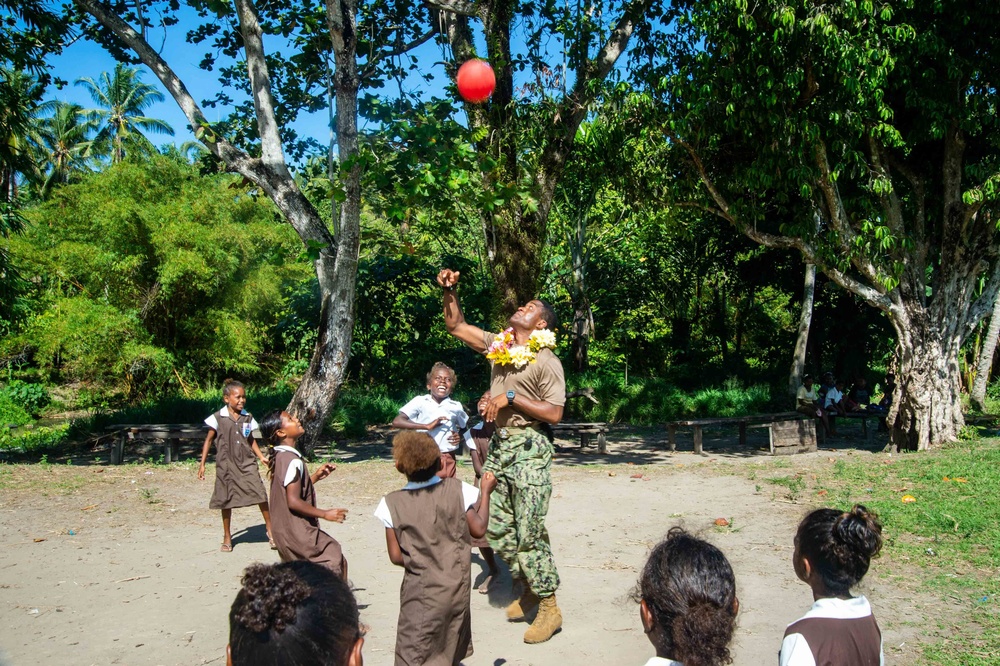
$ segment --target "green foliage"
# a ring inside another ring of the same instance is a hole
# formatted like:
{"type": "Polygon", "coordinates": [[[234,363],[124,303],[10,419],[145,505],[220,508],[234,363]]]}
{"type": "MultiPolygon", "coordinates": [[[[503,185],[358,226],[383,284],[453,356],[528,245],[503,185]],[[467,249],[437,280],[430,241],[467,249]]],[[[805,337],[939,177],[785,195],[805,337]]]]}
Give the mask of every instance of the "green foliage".
{"type": "Polygon", "coordinates": [[[29,414],[37,416],[51,401],[51,396],[48,391],[42,384],[30,383],[16,379],[7,382],[0,390],[0,395],[6,396],[9,400],[23,409],[29,414]]]}
{"type": "Polygon", "coordinates": [[[599,421],[652,425],[680,419],[715,416],[722,417],[761,413],[772,407],[770,389],[766,386],[741,387],[735,382],[729,382],[725,386],[686,391],[661,378],[630,377],[626,383],[623,375],[592,372],[569,377],[567,390],[589,387],[594,389],[594,397],[600,402],[596,405],[585,398],[574,399],[568,404],[565,419],[570,420],[599,421]]]}
{"type": "Polygon", "coordinates": [[[271,206],[258,200],[229,176],[199,176],[193,167],[165,156],[142,163],[127,161],[57,191],[50,201],[28,210],[29,226],[11,245],[15,264],[36,286],[36,309],[21,334],[3,341],[5,350],[33,349],[35,362],[51,379],[87,381],[134,403],[162,391],[217,384],[227,373],[251,378],[265,373],[267,354],[286,306],[285,289],[311,273],[308,263],[297,261],[301,246],[292,229],[276,220],[271,206]]]}
{"type": "Polygon", "coordinates": [[[4,391],[0,391],[0,433],[5,432],[6,426],[15,425],[23,425],[31,422],[31,415],[24,407],[15,402],[13,398],[4,391]]]}
{"type": "MultiPolygon", "coordinates": [[[[5,429],[0,428],[0,453],[13,454],[43,454],[43,463],[46,455],[44,452],[58,450],[68,444],[68,426],[63,425],[54,427],[43,427],[25,430],[19,429],[12,434],[8,433],[5,429]]],[[[4,399],[0,398],[0,403],[4,399]]]]}

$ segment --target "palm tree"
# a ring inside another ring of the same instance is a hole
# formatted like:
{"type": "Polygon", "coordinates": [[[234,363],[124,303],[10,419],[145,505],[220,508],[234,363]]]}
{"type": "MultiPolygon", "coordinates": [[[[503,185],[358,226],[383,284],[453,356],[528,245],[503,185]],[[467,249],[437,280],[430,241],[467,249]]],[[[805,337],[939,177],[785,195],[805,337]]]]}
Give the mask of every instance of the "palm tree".
{"type": "Polygon", "coordinates": [[[37,160],[42,177],[41,192],[42,198],[47,198],[53,186],[70,182],[73,176],[89,171],[95,160],[93,155],[94,141],[89,138],[91,134],[97,127],[97,121],[89,115],[80,105],[63,102],[54,102],[52,116],[39,119],[36,140],[37,160]]]}
{"type": "Polygon", "coordinates": [[[31,148],[35,125],[35,118],[40,106],[38,102],[43,92],[43,87],[32,77],[17,71],[0,68],[0,203],[15,204],[17,197],[19,180],[32,178],[36,172],[35,164],[31,148]]]}
{"type": "Polygon", "coordinates": [[[118,64],[112,76],[107,72],[102,73],[96,83],[90,76],[79,79],[75,83],[86,88],[99,108],[88,111],[102,126],[94,140],[95,145],[110,153],[113,163],[121,162],[127,151],[155,152],[155,148],[143,132],[173,136],[174,131],[170,125],[162,120],[141,115],[151,104],[165,100],[164,95],[152,85],[141,82],[142,73],[138,69],[118,64]]]}

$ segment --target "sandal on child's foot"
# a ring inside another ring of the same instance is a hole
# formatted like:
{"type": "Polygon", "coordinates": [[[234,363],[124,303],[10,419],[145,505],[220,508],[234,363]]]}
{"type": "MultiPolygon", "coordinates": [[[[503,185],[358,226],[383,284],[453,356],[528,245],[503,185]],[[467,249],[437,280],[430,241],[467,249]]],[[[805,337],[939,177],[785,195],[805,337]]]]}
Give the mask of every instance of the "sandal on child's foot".
{"type": "Polygon", "coordinates": [[[223,552],[232,552],[233,548],[232,544],[228,543],[222,543],[221,546],[220,551],[223,552]]]}

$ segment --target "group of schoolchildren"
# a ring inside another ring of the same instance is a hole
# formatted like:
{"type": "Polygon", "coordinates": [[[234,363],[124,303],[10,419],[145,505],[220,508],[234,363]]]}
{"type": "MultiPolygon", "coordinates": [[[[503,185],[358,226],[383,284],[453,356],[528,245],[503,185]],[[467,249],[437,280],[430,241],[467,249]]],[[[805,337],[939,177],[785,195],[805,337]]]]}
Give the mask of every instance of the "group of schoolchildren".
{"type": "MultiPolygon", "coordinates": [[[[222,391],[225,407],[205,420],[209,427],[198,475],[203,479],[205,458],[213,443],[217,452],[216,482],[210,506],[222,510],[225,552],[231,551],[230,510],[258,504],[264,517],[269,541],[283,561],[275,565],[255,564],[247,568],[231,610],[227,663],[239,666],[292,663],[338,666],[361,666],[364,630],[347,577],[347,561],[338,542],[319,527],[318,518],[342,523],[346,509],[317,509],[314,483],[332,474],[334,465],[326,463],[310,474],[295,442],[305,432],[298,419],[284,411],[268,414],[258,426],[268,444],[268,455],[262,453],[252,435],[258,424],[245,410],[245,388],[229,380],[222,391]],[[272,485],[269,504],[255,464],[264,462],[272,485]]],[[[408,483],[383,498],[373,514],[384,523],[389,561],[404,568],[395,654],[395,665],[456,665],[472,653],[470,601],[471,547],[479,546],[494,576],[497,564],[483,539],[489,522],[490,496],[497,482],[490,472],[481,473],[491,424],[467,429],[468,417],[459,403],[449,398],[456,382],[453,370],[437,363],[428,375],[428,393],[406,404],[392,424],[401,430],[393,439],[393,461],[408,483]],[[456,479],[455,456],[463,441],[470,447],[479,489],[456,479]]],[[[796,576],[811,587],[815,602],[804,616],[787,627],[780,647],[779,666],[883,664],[881,633],[865,597],[851,595],[882,546],[881,525],[864,506],[849,510],[819,509],[806,516],[797,529],[792,563],[796,576]]],[[[731,663],[730,647],[739,611],[734,572],[725,555],[716,547],[676,527],[651,551],[635,590],[641,625],[657,654],[645,666],[713,666],[731,663]]]]}
{"type": "MultiPolygon", "coordinates": [[[[895,388],[895,377],[893,373],[888,373],[885,378],[885,384],[882,388],[883,398],[877,403],[872,404],[872,393],[864,376],[858,377],[851,389],[845,393],[845,382],[841,379],[836,378],[832,372],[827,372],[822,376],[820,384],[816,385],[812,376],[805,375],[796,397],[796,410],[817,419],[822,425],[826,434],[837,435],[834,418],[854,412],[865,412],[880,415],[886,414],[890,406],[895,388]]],[[[880,422],[880,427],[884,427],[884,423],[880,422]]]]}

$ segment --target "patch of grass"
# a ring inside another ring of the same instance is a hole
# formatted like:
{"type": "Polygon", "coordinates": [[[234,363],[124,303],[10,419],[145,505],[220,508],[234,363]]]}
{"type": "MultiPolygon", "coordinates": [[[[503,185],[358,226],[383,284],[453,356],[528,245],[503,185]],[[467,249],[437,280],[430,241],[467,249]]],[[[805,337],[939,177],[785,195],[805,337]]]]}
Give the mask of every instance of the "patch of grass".
{"type": "Polygon", "coordinates": [[[789,476],[767,478],[765,481],[774,485],[785,486],[788,490],[787,495],[789,499],[794,500],[799,496],[806,487],[806,483],[802,475],[797,474],[789,476]]]}
{"type": "Polygon", "coordinates": [[[941,450],[853,462],[838,461],[832,468],[832,477],[826,484],[832,504],[847,509],[864,495],[863,503],[878,513],[885,529],[885,549],[891,574],[918,579],[934,595],[961,601],[968,609],[967,621],[947,631],[955,635],[924,648],[925,661],[937,664],[974,666],[1000,663],[1000,546],[1000,499],[996,490],[1000,485],[1000,440],[960,441],[941,450]],[[901,502],[906,494],[915,498],[915,502],[901,502]]]}
{"type": "Polygon", "coordinates": [[[18,456],[25,455],[30,456],[40,454],[47,460],[47,454],[61,449],[68,444],[68,426],[62,425],[53,427],[41,427],[28,430],[19,429],[10,434],[6,434],[0,429],[0,453],[18,456]]]}

